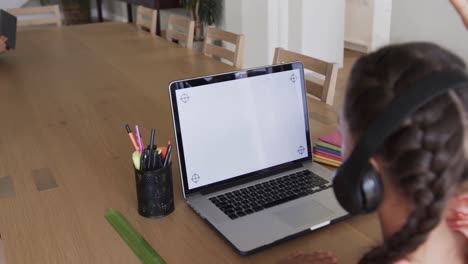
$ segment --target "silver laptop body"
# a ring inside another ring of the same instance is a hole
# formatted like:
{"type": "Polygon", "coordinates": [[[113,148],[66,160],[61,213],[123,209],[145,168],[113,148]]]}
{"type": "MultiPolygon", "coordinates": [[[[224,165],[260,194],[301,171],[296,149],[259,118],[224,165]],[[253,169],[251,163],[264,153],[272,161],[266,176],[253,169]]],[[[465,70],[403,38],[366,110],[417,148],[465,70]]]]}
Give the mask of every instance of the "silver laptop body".
{"type": "Polygon", "coordinates": [[[292,237],[327,226],[346,217],[347,213],[340,207],[333,194],[331,172],[319,164],[313,163],[303,65],[300,61],[172,82],[169,87],[183,192],[188,205],[216,230],[240,255],[247,255],[292,237]]]}

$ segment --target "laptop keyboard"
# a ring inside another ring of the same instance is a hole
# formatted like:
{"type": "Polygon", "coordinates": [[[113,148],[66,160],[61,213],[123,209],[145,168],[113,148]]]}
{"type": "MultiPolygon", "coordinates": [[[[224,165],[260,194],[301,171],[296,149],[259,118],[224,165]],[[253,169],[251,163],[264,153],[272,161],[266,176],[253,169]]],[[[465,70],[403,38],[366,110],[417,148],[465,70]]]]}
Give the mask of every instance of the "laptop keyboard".
{"type": "Polygon", "coordinates": [[[308,170],[304,170],[299,172],[291,174],[262,183],[209,198],[210,201],[214,204],[228,216],[232,219],[238,218],[275,206],[327,189],[331,187],[331,183],[308,170]]]}

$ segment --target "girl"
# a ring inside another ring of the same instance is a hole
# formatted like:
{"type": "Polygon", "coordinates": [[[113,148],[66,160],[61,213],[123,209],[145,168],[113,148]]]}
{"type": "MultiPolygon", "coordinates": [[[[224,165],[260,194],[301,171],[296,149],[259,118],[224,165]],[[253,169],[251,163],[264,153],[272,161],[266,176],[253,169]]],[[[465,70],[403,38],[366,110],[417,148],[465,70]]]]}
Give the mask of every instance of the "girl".
{"type": "MultiPolygon", "coordinates": [[[[372,165],[381,177],[384,188],[383,200],[377,210],[382,229],[384,242],[364,255],[359,263],[428,263],[468,263],[468,252],[467,239],[461,232],[463,225],[460,221],[464,215],[466,194],[468,190],[468,84],[461,87],[453,87],[450,92],[437,97],[408,117],[396,132],[390,136],[370,160],[372,165]]],[[[346,90],[343,109],[340,118],[340,127],[343,138],[343,154],[345,158],[349,156],[355,144],[369,125],[385,108],[393,99],[415,82],[439,71],[452,70],[467,72],[464,62],[453,54],[433,44],[423,43],[413,43],[390,46],[360,58],[353,68],[346,90]]],[[[284,263],[336,263],[336,259],[325,253],[299,254],[288,259],[284,263]]]]}

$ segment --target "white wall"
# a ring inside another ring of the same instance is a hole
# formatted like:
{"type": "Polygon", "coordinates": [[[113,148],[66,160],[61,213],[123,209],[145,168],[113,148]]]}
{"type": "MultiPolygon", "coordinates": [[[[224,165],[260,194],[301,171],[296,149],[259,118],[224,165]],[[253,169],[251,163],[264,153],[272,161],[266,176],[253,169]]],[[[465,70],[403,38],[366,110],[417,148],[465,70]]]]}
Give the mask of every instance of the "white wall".
{"type": "MultiPolygon", "coordinates": [[[[321,0],[302,0],[303,4],[302,9],[302,48],[301,53],[326,61],[338,63],[341,65],[343,64],[344,48],[344,30],[345,8],[345,0],[329,0],[325,1],[321,0]]],[[[294,28],[296,25],[289,25],[294,28]]]]}
{"type": "Polygon", "coordinates": [[[273,58],[274,48],[279,45],[281,37],[279,33],[279,29],[281,25],[280,18],[280,10],[281,0],[224,0],[224,22],[221,26],[226,30],[232,32],[245,35],[244,63],[243,67],[247,68],[271,64],[273,58]]]}
{"type": "Polygon", "coordinates": [[[373,8],[371,4],[371,0],[346,0],[345,35],[345,39],[346,41],[354,44],[363,46],[366,48],[370,46],[372,35],[373,8]]]}
{"type": "Polygon", "coordinates": [[[373,17],[371,41],[370,50],[374,51],[375,50],[390,43],[391,20],[392,14],[392,0],[373,0],[373,17]]]}
{"type": "Polygon", "coordinates": [[[223,6],[224,6],[223,20],[221,24],[221,27],[225,28],[227,30],[234,32],[240,32],[242,29],[242,1],[238,0],[224,0],[223,6]]]}
{"type": "Polygon", "coordinates": [[[371,51],[390,43],[391,14],[392,10],[392,0],[347,0],[346,4],[345,33],[345,40],[348,48],[355,48],[365,52],[371,51]]]}
{"type": "Polygon", "coordinates": [[[302,37],[304,24],[302,19],[303,1],[301,0],[297,0],[295,1],[289,1],[288,18],[288,43],[287,47],[282,47],[293,51],[300,52],[302,51],[303,47],[302,37]]]}
{"type": "Polygon", "coordinates": [[[468,33],[456,12],[450,4],[449,0],[393,0],[392,26],[391,29],[391,42],[395,43],[411,41],[428,41],[435,42],[455,52],[468,61],[468,33]]]}
{"type": "Polygon", "coordinates": [[[272,63],[275,49],[277,47],[288,47],[288,41],[289,25],[288,21],[289,13],[289,5],[288,1],[276,0],[270,0],[268,3],[268,38],[267,42],[269,46],[268,50],[267,58],[270,60],[269,63],[272,63]]]}
{"type": "Polygon", "coordinates": [[[271,58],[268,57],[270,47],[269,39],[270,27],[273,26],[269,24],[269,3],[277,0],[242,0],[242,31],[237,33],[243,33],[245,36],[244,67],[248,67],[261,66],[270,63],[271,58]]]}
{"type": "Polygon", "coordinates": [[[253,67],[271,64],[275,47],[282,47],[324,60],[342,64],[343,60],[344,34],[344,13],[345,5],[344,0],[329,0],[325,2],[320,0],[224,0],[225,9],[223,26],[225,30],[244,34],[246,38],[244,60],[244,67],[253,67]]]}

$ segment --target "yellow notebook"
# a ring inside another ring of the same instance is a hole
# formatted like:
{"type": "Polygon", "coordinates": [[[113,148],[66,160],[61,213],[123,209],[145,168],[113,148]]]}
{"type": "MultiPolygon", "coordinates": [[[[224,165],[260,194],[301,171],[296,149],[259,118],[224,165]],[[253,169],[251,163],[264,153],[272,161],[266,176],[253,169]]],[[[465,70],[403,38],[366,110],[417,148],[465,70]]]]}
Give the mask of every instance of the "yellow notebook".
{"type": "Polygon", "coordinates": [[[335,160],[319,155],[315,154],[314,157],[314,161],[326,164],[337,167],[341,166],[341,162],[335,160]]]}

